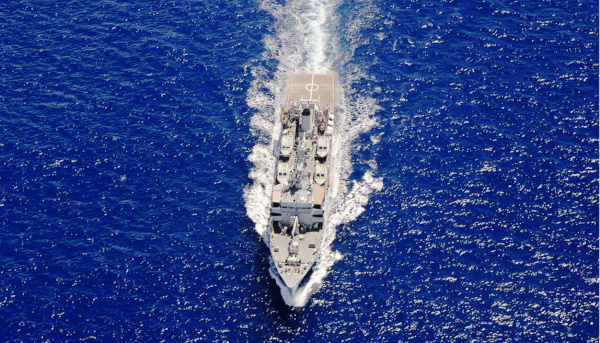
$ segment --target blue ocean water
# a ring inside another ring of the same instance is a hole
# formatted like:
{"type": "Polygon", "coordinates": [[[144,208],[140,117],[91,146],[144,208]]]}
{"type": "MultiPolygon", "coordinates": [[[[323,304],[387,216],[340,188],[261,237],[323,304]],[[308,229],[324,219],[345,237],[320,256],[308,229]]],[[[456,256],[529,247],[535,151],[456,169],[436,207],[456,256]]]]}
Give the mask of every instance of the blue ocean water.
{"type": "Polygon", "coordinates": [[[235,1],[37,1],[3,1],[0,13],[0,342],[29,342],[358,341],[369,342],[599,342],[598,149],[598,3],[590,1],[395,1],[383,0],[235,1]],[[279,287],[270,270],[269,254],[261,236],[267,214],[273,125],[289,75],[294,72],[334,72],[341,79],[334,181],[335,204],[322,256],[302,293],[291,296],[279,287]]]}

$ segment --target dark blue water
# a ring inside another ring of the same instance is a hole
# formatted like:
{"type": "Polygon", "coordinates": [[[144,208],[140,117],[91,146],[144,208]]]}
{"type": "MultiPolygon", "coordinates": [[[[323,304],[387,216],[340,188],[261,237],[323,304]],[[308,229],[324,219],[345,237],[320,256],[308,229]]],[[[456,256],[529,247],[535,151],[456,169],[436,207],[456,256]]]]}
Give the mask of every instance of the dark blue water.
{"type": "Polygon", "coordinates": [[[166,1],[135,1],[7,1],[0,8],[0,342],[149,342],[237,341],[494,342],[597,342],[599,333],[598,166],[598,3],[590,1],[399,2],[382,0],[326,1],[166,1]],[[301,307],[292,308],[270,273],[269,252],[259,235],[264,222],[272,125],[290,72],[337,72],[341,87],[335,184],[336,204],[323,256],[311,280],[317,287],[297,300],[301,307]]]}

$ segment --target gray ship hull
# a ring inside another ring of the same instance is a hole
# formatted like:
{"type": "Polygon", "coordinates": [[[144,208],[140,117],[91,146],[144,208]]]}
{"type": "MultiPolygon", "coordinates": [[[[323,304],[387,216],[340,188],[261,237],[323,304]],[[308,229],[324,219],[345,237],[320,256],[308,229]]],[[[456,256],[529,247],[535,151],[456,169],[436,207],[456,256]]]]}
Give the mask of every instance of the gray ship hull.
{"type": "Polygon", "coordinates": [[[330,183],[331,140],[335,118],[335,76],[327,74],[294,74],[290,83],[286,102],[281,114],[281,133],[275,143],[274,150],[277,161],[271,200],[272,204],[269,223],[269,245],[272,257],[280,277],[288,288],[293,289],[297,287],[311,269],[318,258],[330,205],[329,193],[330,183]]]}

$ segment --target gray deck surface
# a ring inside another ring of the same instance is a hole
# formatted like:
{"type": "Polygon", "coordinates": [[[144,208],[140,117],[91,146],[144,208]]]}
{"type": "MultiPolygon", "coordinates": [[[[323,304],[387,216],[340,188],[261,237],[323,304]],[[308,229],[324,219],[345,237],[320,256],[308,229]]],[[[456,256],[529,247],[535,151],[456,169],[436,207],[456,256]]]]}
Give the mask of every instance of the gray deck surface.
{"type": "Polygon", "coordinates": [[[334,112],[335,96],[335,75],[313,74],[293,74],[290,86],[287,100],[285,108],[288,109],[291,101],[310,100],[318,100],[322,108],[330,104],[332,112],[334,112]]]}
{"type": "Polygon", "coordinates": [[[321,232],[308,232],[303,235],[298,235],[292,238],[290,235],[273,235],[273,244],[279,247],[280,251],[273,254],[276,265],[280,262],[285,264],[286,259],[289,254],[289,245],[291,240],[300,242],[300,252],[297,257],[300,259],[298,267],[284,265],[278,269],[286,271],[281,275],[286,283],[296,284],[299,283],[312,265],[311,260],[314,262],[314,255],[317,251],[320,244],[320,240],[321,232]],[[311,242],[316,244],[316,248],[308,248],[311,242]]]}

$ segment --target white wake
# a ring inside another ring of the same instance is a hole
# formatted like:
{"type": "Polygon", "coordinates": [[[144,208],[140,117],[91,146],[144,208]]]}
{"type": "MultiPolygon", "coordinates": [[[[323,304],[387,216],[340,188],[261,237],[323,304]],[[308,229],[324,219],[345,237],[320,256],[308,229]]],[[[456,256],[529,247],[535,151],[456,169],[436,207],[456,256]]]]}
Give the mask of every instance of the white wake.
{"type": "MultiPolygon", "coordinates": [[[[370,168],[364,175],[361,181],[348,181],[352,171],[351,154],[356,147],[353,142],[363,133],[367,132],[377,124],[374,115],[378,108],[375,100],[366,96],[352,96],[351,102],[345,98],[352,83],[366,76],[350,63],[353,51],[352,45],[344,50],[338,42],[342,40],[355,41],[356,37],[339,37],[340,19],[336,12],[342,0],[330,0],[288,1],[282,5],[274,1],[264,0],[260,8],[274,17],[273,33],[264,38],[265,51],[262,57],[263,61],[277,60],[278,64],[276,71],[270,71],[261,66],[250,66],[252,82],[247,94],[247,105],[256,110],[250,121],[250,128],[253,135],[258,138],[258,142],[253,148],[249,158],[253,165],[249,175],[252,181],[244,191],[247,214],[255,224],[255,230],[268,243],[267,229],[273,178],[276,160],[273,154],[273,143],[279,132],[278,118],[285,99],[285,88],[292,73],[335,73],[343,77],[337,94],[336,113],[336,124],[333,135],[332,160],[330,175],[332,207],[324,233],[318,261],[314,265],[311,276],[297,289],[290,291],[279,278],[272,262],[270,272],[280,287],[284,301],[290,306],[303,307],[314,293],[319,290],[333,264],[344,256],[330,248],[335,238],[336,226],[352,221],[362,213],[371,193],[375,190],[381,190],[383,186],[382,180],[373,176],[377,166],[372,160],[369,164],[370,168]]],[[[364,20],[356,19],[351,25],[348,35],[358,35],[359,25],[366,25],[364,20]]]]}

